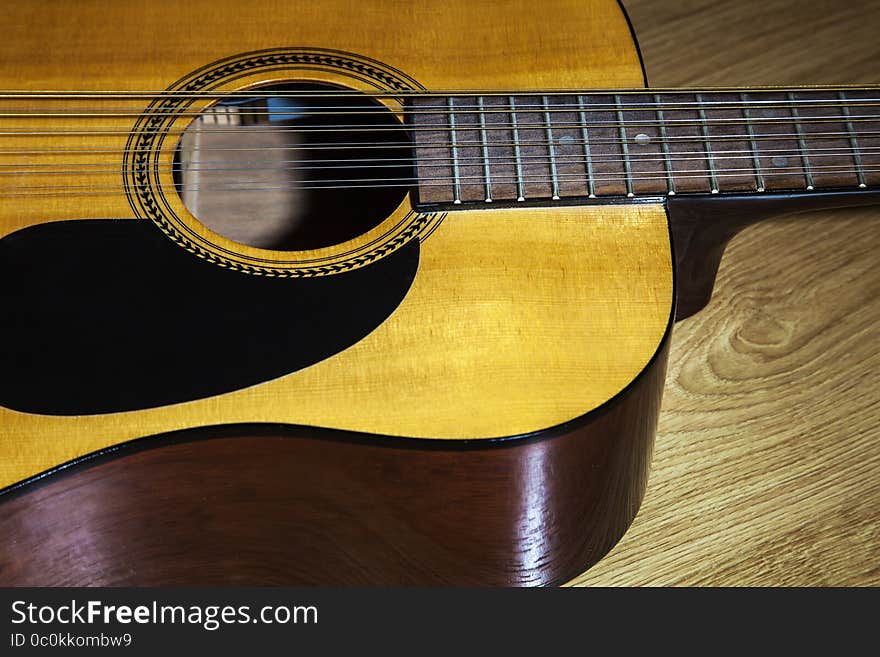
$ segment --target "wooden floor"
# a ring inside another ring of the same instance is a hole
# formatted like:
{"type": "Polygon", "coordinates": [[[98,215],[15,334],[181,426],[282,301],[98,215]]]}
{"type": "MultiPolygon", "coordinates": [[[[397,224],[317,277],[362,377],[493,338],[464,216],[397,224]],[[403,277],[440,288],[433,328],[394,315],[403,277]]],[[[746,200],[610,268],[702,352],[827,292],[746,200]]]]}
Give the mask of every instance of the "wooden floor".
{"type": "MultiPolygon", "coordinates": [[[[641,512],[627,535],[604,560],[572,583],[583,585],[880,585],[880,208],[873,210],[829,212],[775,220],[746,230],[732,242],[723,260],[715,297],[707,309],[676,326],[651,480],[641,512]]],[[[624,0],[640,42],[651,86],[880,83],[880,15],[875,1],[785,0],[624,0]]]]}

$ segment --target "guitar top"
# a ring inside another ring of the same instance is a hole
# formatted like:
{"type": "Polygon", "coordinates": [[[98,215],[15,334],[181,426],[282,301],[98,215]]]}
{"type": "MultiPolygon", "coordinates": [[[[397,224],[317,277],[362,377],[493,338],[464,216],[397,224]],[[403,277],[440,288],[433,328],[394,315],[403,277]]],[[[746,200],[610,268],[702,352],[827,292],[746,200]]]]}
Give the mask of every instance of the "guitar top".
{"type": "MultiPolygon", "coordinates": [[[[666,215],[657,206],[443,212],[417,210],[406,190],[394,189],[391,203],[374,202],[376,217],[356,218],[367,230],[353,237],[330,235],[335,244],[292,250],[258,248],[218,235],[194,217],[175,188],[172,163],[183,127],[219,97],[282,79],[325,83],[313,103],[336,105],[332,84],[373,93],[403,89],[510,88],[639,86],[643,77],[633,43],[621,43],[575,4],[559,6],[573,18],[545,49],[540,67],[527,57],[515,65],[501,32],[483,46],[479,67],[464,47],[505,11],[487,8],[483,19],[464,26],[457,11],[428,4],[413,12],[376,11],[328,6],[290,13],[285,4],[269,2],[227,12],[210,3],[156,10],[134,20],[127,8],[87,2],[78,11],[81,30],[47,22],[52,32],[6,44],[4,88],[158,91],[157,97],[43,100],[47,113],[69,112],[64,118],[18,117],[4,120],[34,132],[26,148],[56,152],[40,161],[66,172],[46,178],[28,171],[12,177],[22,194],[3,201],[5,294],[16,297],[3,324],[12,327],[4,371],[2,425],[8,435],[1,484],[7,486],[57,465],[133,438],[204,426],[256,422],[295,424],[391,436],[450,439],[505,438],[539,431],[578,418],[624,389],[650,361],[663,339],[671,315],[672,285],[666,215]],[[167,117],[162,147],[150,122],[167,117]],[[47,38],[56,44],[48,58],[36,56],[47,38]],[[195,94],[181,106],[178,88],[195,94]],[[54,128],[84,134],[52,135],[54,128]]],[[[242,164],[225,164],[226,188],[258,187],[238,223],[262,221],[259,190],[274,185],[256,182],[242,164]]],[[[520,48],[527,54],[543,36],[536,9],[524,3],[514,12],[524,25],[520,48]]],[[[310,221],[330,224],[339,212],[329,201],[310,221]]],[[[31,2],[11,12],[13,23],[33,20],[31,2]]],[[[340,141],[386,134],[354,128],[340,141]]],[[[392,121],[399,99],[382,96],[392,121]]],[[[616,32],[628,30],[624,17],[614,10],[616,32]]],[[[333,116],[331,121],[362,125],[366,120],[333,116]]],[[[9,98],[4,107],[22,107],[22,100],[9,98]]]]}

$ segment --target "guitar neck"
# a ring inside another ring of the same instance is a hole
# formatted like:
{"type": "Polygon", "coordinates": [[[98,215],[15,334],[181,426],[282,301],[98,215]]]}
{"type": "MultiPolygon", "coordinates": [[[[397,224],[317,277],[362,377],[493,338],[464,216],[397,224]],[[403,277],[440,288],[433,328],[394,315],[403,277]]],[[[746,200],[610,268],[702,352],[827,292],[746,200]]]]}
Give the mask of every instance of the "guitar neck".
{"type": "Polygon", "coordinates": [[[408,102],[409,121],[414,138],[419,201],[424,204],[548,201],[585,198],[636,198],[686,194],[803,193],[864,190],[880,185],[880,88],[803,88],[755,90],[666,91],[500,94],[412,97],[408,102]]]}

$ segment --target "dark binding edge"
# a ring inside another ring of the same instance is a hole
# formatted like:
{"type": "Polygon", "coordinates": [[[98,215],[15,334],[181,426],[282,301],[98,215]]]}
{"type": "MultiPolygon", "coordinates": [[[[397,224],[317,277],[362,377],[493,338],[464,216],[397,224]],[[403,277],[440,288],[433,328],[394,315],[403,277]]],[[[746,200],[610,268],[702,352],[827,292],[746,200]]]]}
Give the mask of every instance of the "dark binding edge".
{"type": "Polygon", "coordinates": [[[636,50],[643,78],[643,85],[649,88],[648,77],[641,49],[634,26],[627,10],[622,0],[617,0],[617,3],[622,14],[628,26],[630,33],[632,42],[636,50]]]}

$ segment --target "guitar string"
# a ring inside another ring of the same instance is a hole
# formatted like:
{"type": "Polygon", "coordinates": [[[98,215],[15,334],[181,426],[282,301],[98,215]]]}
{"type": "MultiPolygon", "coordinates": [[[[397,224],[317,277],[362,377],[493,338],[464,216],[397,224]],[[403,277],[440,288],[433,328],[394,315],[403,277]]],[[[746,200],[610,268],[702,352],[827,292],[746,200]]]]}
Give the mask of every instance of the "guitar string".
{"type": "MultiPolygon", "coordinates": [[[[414,141],[395,142],[337,142],[302,144],[294,147],[301,150],[336,148],[412,148],[414,141]]],[[[0,154],[22,154],[87,152],[92,153],[104,152],[113,153],[134,153],[153,152],[154,149],[79,149],[73,148],[61,149],[57,148],[41,149],[8,149],[0,149],[0,154]]],[[[726,134],[710,135],[710,141],[779,140],[798,139],[798,133],[776,132],[772,133],[755,133],[754,136],[743,134],[726,134]]],[[[806,133],[809,139],[832,139],[873,138],[880,135],[879,131],[863,131],[855,132],[847,131],[827,131],[806,133]]],[[[648,134],[651,143],[668,143],[693,141],[704,142],[705,138],[700,135],[668,135],[662,139],[648,134]]],[[[589,144],[619,144],[623,141],[618,138],[590,137],[589,144]]],[[[418,143],[417,148],[452,148],[451,142],[418,143]]],[[[204,147],[200,150],[254,150],[254,147],[204,147]]],[[[545,140],[519,141],[521,146],[546,146],[549,142],[545,140]]],[[[482,141],[458,141],[456,147],[482,146],[482,141]]],[[[560,143],[575,144],[584,144],[583,141],[560,137],[560,143]]],[[[261,146],[260,149],[289,149],[293,146],[261,146]]],[[[512,142],[498,142],[499,147],[511,147],[512,142]]],[[[532,130],[544,131],[544,126],[536,126],[532,130]]],[[[163,136],[169,133],[157,132],[155,136],[163,136]]],[[[397,129],[403,132],[407,131],[402,127],[397,129]]],[[[636,135],[629,141],[634,141],[636,135]]]]}
{"type": "MultiPolygon", "coordinates": [[[[307,160],[307,166],[278,166],[290,164],[298,164],[304,160],[279,160],[271,166],[251,166],[246,162],[233,166],[185,166],[186,171],[212,172],[217,171],[282,171],[393,168],[400,168],[415,164],[423,164],[425,168],[451,166],[452,157],[435,158],[377,158],[366,160],[382,164],[353,164],[347,159],[307,160]],[[327,163],[320,166],[314,166],[318,161],[327,163]]],[[[797,157],[805,153],[811,158],[828,158],[833,157],[850,159],[855,152],[863,156],[880,155],[880,147],[865,147],[857,149],[849,147],[821,149],[772,149],[752,151],[733,150],[713,151],[713,155],[720,160],[752,160],[756,157],[797,157]]],[[[108,167],[115,162],[100,163],[45,163],[41,164],[19,163],[0,163],[0,176],[57,175],[85,173],[90,174],[119,174],[119,167],[100,169],[96,167],[108,167]],[[63,167],[51,170],[27,171],[22,168],[35,168],[46,169],[52,167],[63,167]]],[[[706,161],[706,155],[695,152],[681,151],[655,157],[658,153],[644,153],[630,152],[629,160],[634,164],[649,162],[675,162],[706,161]]],[[[529,156],[522,154],[521,159],[524,165],[548,165],[554,161],[562,165],[586,164],[586,159],[583,154],[557,154],[552,160],[542,155],[529,156]]],[[[479,156],[459,156],[458,161],[464,166],[479,167],[486,162],[514,166],[515,156],[479,156]]],[[[596,155],[591,157],[592,164],[621,164],[625,162],[625,158],[596,155]]],[[[171,164],[159,164],[158,170],[174,170],[182,168],[171,164]]],[[[258,165],[263,162],[253,162],[258,165]]]]}
{"type": "MultiPolygon", "coordinates": [[[[448,125],[438,126],[375,126],[367,124],[352,124],[327,127],[284,127],[234,126],[226,128],[213,127],[199,128],[189,127],[177,130],[163,129],[127,130],[112,129],[108,127],[69,129],[35,129],[27,127],[0,127],[0,137],[39,136],[83,136],[90,135],[113,136],[138,135],[177,135],[203,133],[217,134],[248,133],[294,134],[348,132],[439,132],[444,133],[479,132],[479,126],[461,125],[452,128],[448,125]]],[[[600,122],[551,124],[554,129],[610,129],[630,127],[686,127],[790,124],[794,125],[834,123],[867,123],[880,122],[880,116],[839,115],[831,117],[779,117],[727,119],[668,119],[662,122],[653,120],[605,121],[600,122]]],[[[486,125],[488,131],[512,131],[513,124],[498,124],[486,125]]],[[[520,129],[545,130],[546,123],[517,124],[520,129]]]]}
{"type": "MultiPolygon", "coordinates": [[[[318,116],[343,114],[366,115],[373,114],[416,115],[483,114],[510,114],[515,110],[517,114],[544,113],[544,105],[486,105],[481,109],[479,105],[463,106],[459,109],[448,109],[448,105],[431,105],[409,106],[399,109],[379,105],[359,107],[355,106],[318,106],[269,110],[243,109],[239,106],[216,104],[199,111],[147,110],[139,108],[61,108],[57,111],[48,112],[43,108],[6,108],[13,111],[0,111],[0,117],[62,118],[139,117],[171,116],[176,117],[197,117],[221,108],[231,108],[230,114],[241,116],[274,116],[294,113],[298,116],[318,116]]],[[[623,111],[627,112],[680,111],[695,111],[701,109],[720,111],[796,109],[871,107],[880,105],[879,99],[855,99],[851,101],[830,103],[826,100],[778,101],[764,101],[760,103],[731,103],[727,102],[679,103],[622,103],[618,106],[595,103],[584,104],[583,110],[587,113],[623,111]]],[[[569,113],[580,112],[580,104],[557,104],[551,103],[546,106],[550,113],[569,113]]],[[[266,99],[260,95],[256,100],[266,99]]]]}
{"type": "Polygon", "coordinates": [[[56,89],[30,90],[0,90],[0,98],[57,98],[61,99],[80,98],[179,98],[206,98],[251,97],[255,95],[279,97],[316,97],[345,98],[365,96],[375,98],[428,97],[517,96],[616,95],[666,94],[673,95],[692,95],[696,93],[716,94],[784,93],[791,92],[814,93],[839,92],[877,92],[879,85],[811,85],[771,86],[741,88],[720,86],[664,88],[582,89],[509,90],[463,89],[430,90],[410,89],[378,89],[368,90],[340,89],[324,91],[307,90],[261,91],[259,87],[226,91],[190,91],[169,89],[157,90],[78,90],[56,89]]]}
{"type": "MultiPolygon", "coordinates": [[[[780,154],[805,152],[809,153],[831,151],[845,154],[860,151],[870,152],[880,149],[880,146],[840,147],[821,146],[814,148],[798,149],[783,148],[779,149],[735,150],[726,150],[714,149],[713,153],[719,155],[748,153],[768,154],[775,153],[780,154]]],[[[419,156],[415,157],[389,158],[384,157],[374,158],[350,158],[308,159],[310,163],[321,162],[339,163],[388,161],[411,162],[450,160],[450,156],[438,157],[419,156]]],[[[77,153],[113,154],[145,152],[151,153],[156,151],[148,149],[122,149],[118,150],[108,149],[108,150],[37,151],[37,153],[45,155],[70,152],[77,153]]],[[[194,148],[191,152],[212,151],[210,152],[235,151],[261,152],[271,147],[234,147],[194,148]]],[[[57,163],[27,163],[23,162],[7,163],[0,162],[0,167],[17,167],[21,166],[44,167],[55,166],[57,163]]],[[[695,151],[671,151],[667,154],[671,156],[686,155],[694,155],[695,151]]],[[[460,156],[460,159],[485,160],[485,155],[460,156]]],[[[488,159],[513,159],[513,155],[494,156],[490,154],[488,159]]],[[[573,143],[569,141],[555,141],[554,146],[561,147],[573,143]]],[[[297,150],[292,145],[283,147],[272,147],[273,150],[297,150]]],[[[659,153],[637,152],[633,156],[656,155],[659,153]]],[[[102,166],[93,162],[79,163],[85,166],[102,166]]],[[[524,155],[523,158],[545,157],[542,155],[524,155]]],[[[845,141],[842,139],[830,137],[826,140],[837,141],[845,141]]],[[[577,155],[563,154],[558,157],[574,157],[577,155]]],[[[104,165],[116,164],[115,160],[106,162],[104,165]]],[[[301,160],[284,160],[288,162],[296,162],[301,160]]],[[[662,143],[652,141],[651,145],[662,143]]]]}
{"type": "MultiPolygon", "coordinates": [[[[371,142],[367,143],[355,142],[329,142],[267,147],[261,147],[261,151],[266,148],[292,150],[329,150],[414,149],[457,149],[482,146],[482,141],[459,141],[454,145],[450,142],[413,143],[415,142],[371,142]]],[[[739,134],[711,135],[708,139],[712,142],[725,141],[736,141],[741,142],[749,140],[774,141],[795,140],[799,138],[798,133],[770,133],[757,134],[753,137],[739,134]]],[[[848,139],[854,136],[859,139],[880,137],[879,131],[867,131],[853,133],[848,132],[824,132],[808,133],[808,139],[848,139]]],[[[89,149],[1,149],[0,154],[95,152],[89,149]]],[[[707,139],[701,135],[668,136],[664,139],[651,138],[651,143],[677,143],[692,142],[704,144],[707,139]]],[[[553,142],[554,146],[594,144],[621,144],[624,140],[616,139],[591,139],[587,142],[573,138],[553,142]]],[[[551,143],[544,139],[529,141],[520,141],[519,146],[547,146],[551,143]]],[[[112,149],[107,152],[118,153],[132,152],[139,153],[152,153],[155,149],[112,149]]],[[[216,148],[212,147],[199,150],[255,150],[254,147],[244,148],[216,148]]],[[[513,147],[513,142],[503,142],[495,146],[507,148],[513,147]]],[[[634,138],[626,143],[640,145],[634,138]]]]}
{"type": "MultiPolygon", "coordinates": [[[[700,100],[693,102],[676,101],[672,103],[642,102],[635,103],[619,102],[613,104],[582,103],[582,96],[590,94],[578,94],[578,103],[542,103],[538,105],[521,105],[518,113],[570,112],[579,111],[591,112],[636,111],[663,109],[667,111],[713,108],[720,110],[762,109],[793,109],[798,106],[802,108],[831,107],[841,109],[857,106],[875,106],[880,99],[853,98],[847,99],[839,94],[834,102],[826,98],[798,99],[794,98],[757,100],[746,102],[714,101],[700,100]]],[[[354,113],[352,106],[297,108],[297,115],[324,114],[314,110],[340,109],[350,113],[368,114],[372,113],[423,114],[467,114],[512,113],[516,108],[512,105],[488,105],[489,109],[476,105],[463,107],[462,110],[448,109],[448,102],[441,105],[419,106],[398,110],[377,104],[354,113]]],[[[82,113],[84,108],[65,108],[64,112],[47,113],[44,108],[14,108],[16,112],[0,112],[0,118],[11,116],[62,117],[138,116],[200,116],[202,112],[177,112],[172,108],[166,110],[114,112],[120,108],[100,108],[92,115],[82,113]]],[[[238,115],[258,116],[283,114],[285,110],[243,110],[239,107],[218,105],[211,108],[228,107],[238,115]]],[[[247,100],[263,99],[280,96],[276,94],[247,92],[244,96],[247,100]]],[[[297,97],[315,98],[315,93],[307,93],[297,97]]],[[[353,90],[352,95],[356,97],[362,93],[353,90]]],[[[688,94],[671,94],[677,96],[688,94]]]]}
{"type": "MultiPolygon", "coordinates": [[[[322,184],[261,185],[262,181],[241,181],[219,185],[175,185],[175,189],[187,191],[227,191],[244,192],[279,190],[298,191],[325,189],[366,189],[410,187],[453,187],[453,181],[447,177],[439,178],[379,178],[347,179],[316,181],[322,184]]],[[[91,185],[70,185],[16,186],[17,190],[28,190],[23,192],[0,192],[0,197],[13,197],[49,195],[65,195],[87,196],[103,193],[118,194],[123,190],[120,185],[91,185]]],[[[527,184],[551,184],[553,176],[543,176],[536,178],[521,178],[511,173],[499,177],[510,179],[509,183],[500,182],[496,180],[496,184],[513,184],[520,182],[527,184]]],[[[766,176],[768,172],[785,171],[777,175],[802,176],[800,167],[780,167],[761,169],[766,176]]],[[[684,179],[705,179],[709,169],[687,171],[675,176],[676,181],[684,179]]],[[[732,173],[728,170],[717,173],[717,177],[752,177],[754,172],[751,167],[732,173]]],[[[592,178],[593,182],[622,184],[621,176],[599,175],[592,178]]],[[[589,182],[583,174],[557,174],[566,182],[589,182]]],[[[630,181],[667,181],[669,176],[631,176],[630,181]]],[[[478,180],[478,182],[459,184],[483,187],[483,176],[461,176],[459,180],[465,178],[478,180]]],[[[127,189],[151,191],[153,186],[141,184],[126,184],[127,189]]],[[[829,166],[830,173],[855,173],[850,170],[829,166]]],[[[880,172],[880,169],[862,169],[866,173],[880,172]]],[[[657,195],[657,191],[650,194],[657,195]]]]}

